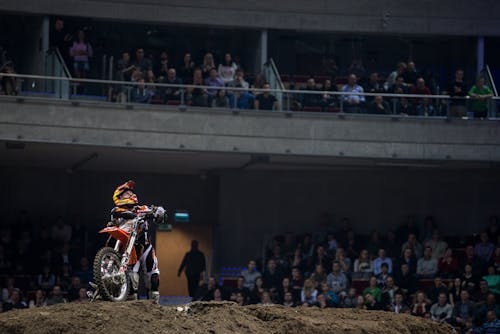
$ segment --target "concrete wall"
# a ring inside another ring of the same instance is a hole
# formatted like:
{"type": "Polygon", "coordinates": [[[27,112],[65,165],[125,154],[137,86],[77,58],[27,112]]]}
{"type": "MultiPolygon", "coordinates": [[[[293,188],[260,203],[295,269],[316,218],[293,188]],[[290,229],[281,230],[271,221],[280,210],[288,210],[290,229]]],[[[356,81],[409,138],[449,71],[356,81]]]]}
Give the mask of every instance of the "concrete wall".
{"type": "Polygon", "coordinates": [[[429,119],[378,117],[358,117],[350,115],[343,118],[329,114],[293,114],[292,118],[278,112],[263,112],[249,111],[234,115],[229,111],[201,110],[189,110],[184,112],[164,107],[149,107],[137,106],[132,110],[126,109],[124,105],[85,103],[75,106],[68,102],[29,100],[19,103],[14,99],[3,97],[0,119],[0,140],[69,144],[181,151],[260,153],[259,154],[319,157],[348,157],[398,160],[476,161],[491,162],[500,161],[500,129],[496,122],[454,120],[449,122],[442,119],[429,119]]]}
{"type": "Polygon", "coordinates": [[[219,264],[226,265],[244,264],[248,259],[262,254],[262,241],[274,235],[289,232],[306,232],[315,233],[338,229],[341,217],[348,217],[352,220],[354,232],[366,234],[374,230],[385,232],[405,222],[408,215],[414,215],[421,224],[426,215],[434,215],[441,231],[450,235],[462,235],[480,231],[486,227],[490,215],[499,213],[500,170],[450,170],[430,169],[410,170],[393,168],[373,169],[348,169],[329,172],[295,173],[242,173],[226,174],[221,177],[219,223],[216,230],[216,257],[219,264]],[[326,225],[323,216],[326,212],[334,219],[326,225]]]}
{"type": "Polygon", "coordinates": [[[145,2],[125,0],[119,2],[108,0],[88,1],[80,0],[67,2],[63,0],[45,1],[28,0],[23,2],[0,1],[0,10],[26,13],[47,14],[90,17],[164,23],[175,23],[240,27],[322,31],[415,34],[478,35],[499,35],[498,15],[500,11],[500,3],[494,0],[470,1],[443,0],[438,2],[431,0],[420,1],[398,0],[359,1],[355,2],[314,0],[310,1],[275,1],[255,0],[251,1],[205,0],[201,1],[167,0],[152,0],[145,2]]]}

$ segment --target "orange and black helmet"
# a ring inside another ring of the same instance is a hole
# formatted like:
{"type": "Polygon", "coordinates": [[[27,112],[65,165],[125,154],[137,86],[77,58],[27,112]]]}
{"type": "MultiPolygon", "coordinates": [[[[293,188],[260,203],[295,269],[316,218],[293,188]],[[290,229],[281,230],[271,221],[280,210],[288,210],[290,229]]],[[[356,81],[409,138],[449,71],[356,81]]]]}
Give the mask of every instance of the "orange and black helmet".
{"type": "Polygon", "coordinates": [[[138,199],[134,192],[133,194],[133,195],[128,198],[121,198],[122,194],[127,191],[133,191],[135,185],[135,181],[127,181],[127,182],[117,187],[114,192],[113,196],[113,200],[115,204],[116,207],[127,206],[135,205],[138,203],[138,199]]]}

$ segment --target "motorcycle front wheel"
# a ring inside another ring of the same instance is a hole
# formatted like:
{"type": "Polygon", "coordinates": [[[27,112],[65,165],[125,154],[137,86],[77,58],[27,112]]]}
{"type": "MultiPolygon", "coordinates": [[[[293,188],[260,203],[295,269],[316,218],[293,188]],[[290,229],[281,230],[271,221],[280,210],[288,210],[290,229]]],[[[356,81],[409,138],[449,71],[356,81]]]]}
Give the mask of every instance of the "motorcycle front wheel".
{"type": "Polygon", "coordinates": [[[125,301],[128,297],[130,286],[130,282],[127,273],[120,273],[121,255],[110,247],[102,247],[97,253],[94,260],[93,270],[94,272],[94,280],[97,285],[103,299],[114,302],[118,302],[125,301]]]}

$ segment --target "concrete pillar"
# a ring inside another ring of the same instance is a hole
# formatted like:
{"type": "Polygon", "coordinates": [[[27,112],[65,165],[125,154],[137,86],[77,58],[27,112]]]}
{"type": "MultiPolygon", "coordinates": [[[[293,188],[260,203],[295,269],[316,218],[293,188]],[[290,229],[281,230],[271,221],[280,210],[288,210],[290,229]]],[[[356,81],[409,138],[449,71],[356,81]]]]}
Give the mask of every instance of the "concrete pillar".
{"type": "Polygon", "coordinates": [[[485,66],[485,62],[484,64],[485,58],[484,50],[485,46],[485,40],[483,36],[479,36],[477,42],[477,74],[478,74],[482,71],[485,66]]]}
{"type": "Polygon", "coordinates": [[[262,31],[261,29],[260,44],[260,55],[259,68],[262,72],[263,66],[263,64],[267,62],[268,60],[268,33],[267,29],[263,29],[262,31]]]}

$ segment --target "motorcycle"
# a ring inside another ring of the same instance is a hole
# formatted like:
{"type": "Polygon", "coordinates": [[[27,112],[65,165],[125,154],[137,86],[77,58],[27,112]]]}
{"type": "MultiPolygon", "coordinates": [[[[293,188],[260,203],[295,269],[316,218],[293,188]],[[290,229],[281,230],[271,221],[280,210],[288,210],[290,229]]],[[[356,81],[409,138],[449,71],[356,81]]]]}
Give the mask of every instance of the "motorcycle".
{"type": "Polygon", "coordinates": [[[132,282],[130,278],[131,269],[138,261],[138,255],[136,251],[135,244],[138,236],[141,231],[151,220],[156,223],[160,223],[166,220],[165,210],[161,207],[147,207],[142,212],[140,211],[131,219],[115,218],[103,229],[98,232],[101,234],[109,234],[106,245],[97,252],[93,262],[94,282],[90,283],[95,292],[89,292],[89,296],[92,301],[100,298],[107,301],[118,302],[124,301],[128,298],[132,282]],[[114,246],[110,246],[113,240],[115,241],[114,246]]]}

